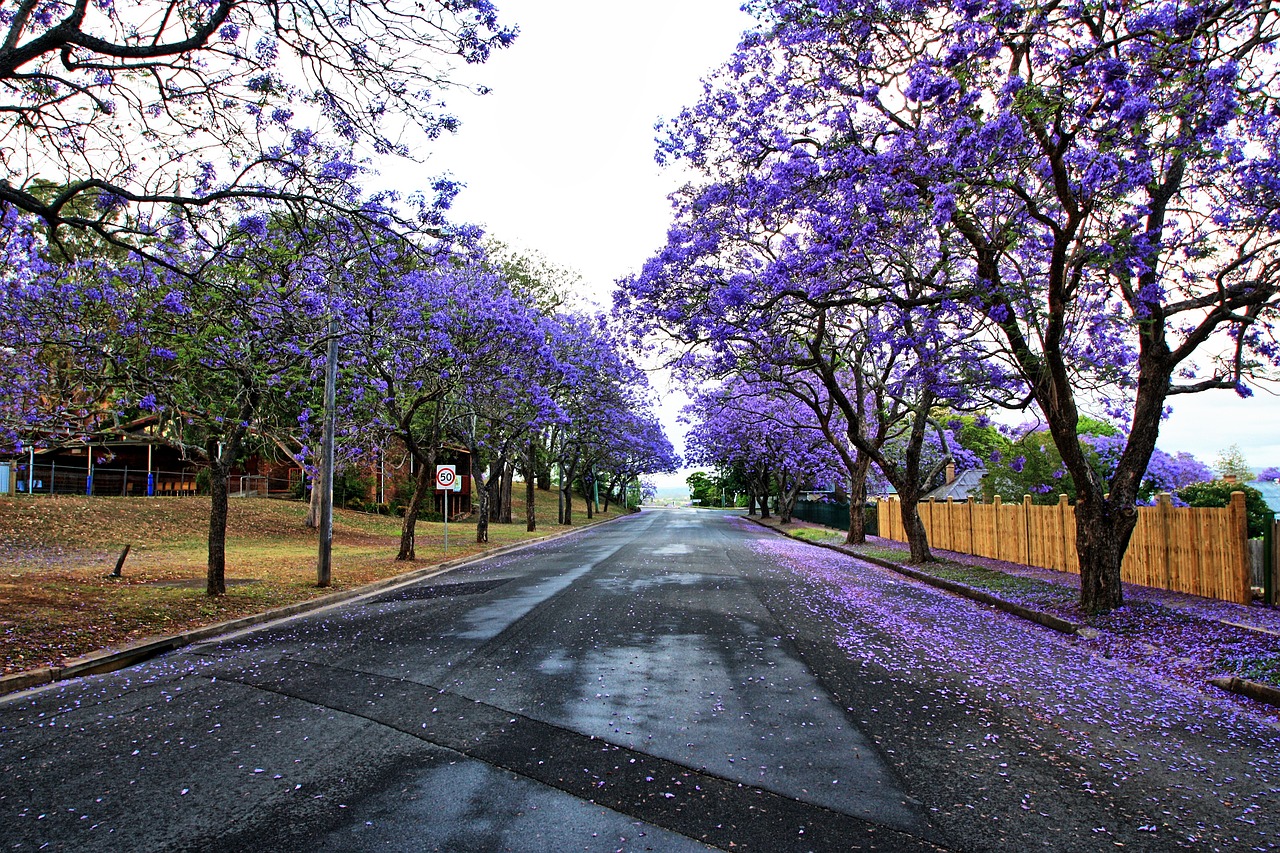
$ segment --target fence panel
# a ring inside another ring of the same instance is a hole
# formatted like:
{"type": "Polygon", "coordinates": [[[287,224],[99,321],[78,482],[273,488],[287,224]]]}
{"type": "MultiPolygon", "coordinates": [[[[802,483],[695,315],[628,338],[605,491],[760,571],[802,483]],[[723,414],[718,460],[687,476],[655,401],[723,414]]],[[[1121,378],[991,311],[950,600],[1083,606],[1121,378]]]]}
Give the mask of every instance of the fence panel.
{"type": "MultiPolygon", "coordinates": [[[[1154,507],[1139,507],[1137,523],[1121,571],[1125,582],[1248,604],[1251,597],[1251,579],[1243,493],[1233,493],[1231,505],[1224,508],[1173,507],[1167,496],[1162,496],[1154,507]]],[[[1075,512],[1063,496],[1054,506],[1031,505],[1029,497],[1020,504],[1003,504],[998,496],[992,504],[922,502],[918,508],[931,547],[1078,574],[1075,512]]],[[[896,500],[881,500],[878,505],[880,536],[898,541],[906,541],[896,500]]]]}
{"type": "MultiPolygon", "coordinates": [[[[845,503],[834,503],[823,501],[802,501],[797,502],[793,512],[793,517],[806,521],[845,531],[849,529],[849,505],[845,503]]],[[[867,504],[863,511],[865,533],[875,536],[880,528],[880,506],[867,504]]]]}

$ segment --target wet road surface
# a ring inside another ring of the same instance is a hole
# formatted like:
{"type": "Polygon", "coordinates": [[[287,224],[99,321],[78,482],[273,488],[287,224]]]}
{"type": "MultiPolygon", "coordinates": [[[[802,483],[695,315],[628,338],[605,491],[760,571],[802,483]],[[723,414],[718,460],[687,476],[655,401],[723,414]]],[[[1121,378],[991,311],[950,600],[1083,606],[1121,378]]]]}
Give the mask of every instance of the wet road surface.
{"type": "MultiPolygon", "coordinates": [[[[1166,849],[1178,842],[1132,804],[1079,784],[1090,772],[1070,755],[1016,748],[1041,737],[1025,728],[1035,712],[965,703],[963,673],[940,671],[929,684],[850,654],[849,636],[877,649],[893,639],[872,623],[851,629],[851,611],[830,606],[831,590],[787,567],[787,560],[844,561],[930,620],[933,591],[886,579],[881,570],[796,543],[776,547],[774,535],[717,512],[656,510],[285,623],[191,648],[122,672],[79,680],[0,703],[0,848],[20,850],[844,850],[1008,849],[1010,844],[1055,849],[1166,849]],[[1003,734],[1010,761],[996,762],[972,749],[1003,734]],[[929,694],[948,696],[942,716],[926,701],[929,694]],[[1028,809],[1028,790],[1054,802],[1028,809]]],[[[1043,639],[1045,630],[965,603],[956,605],[1003,630],[1043,639]]]]}

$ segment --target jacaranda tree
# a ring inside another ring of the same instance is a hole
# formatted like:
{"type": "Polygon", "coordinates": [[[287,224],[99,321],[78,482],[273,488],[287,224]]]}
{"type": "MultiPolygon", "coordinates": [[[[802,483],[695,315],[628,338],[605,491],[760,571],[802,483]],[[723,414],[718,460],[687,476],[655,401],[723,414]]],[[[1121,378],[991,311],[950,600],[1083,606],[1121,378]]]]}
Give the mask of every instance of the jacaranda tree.
{"type": "Polygon", "coordinates": [[[776,492],[781,523],[789,523],[801,489],[840,477],[840,463],[832,445],[815,420],[814,413],[791,394],[764,382],[751,383],[738,377],[719,385],[708,388],[697,395],[684,412],[692,425],[687,439],[691,463],[715,466],[723,470],[736,469],[744,472],[755,496],[763,502],[769,500],[770,484],[776,492]]]}
{"type": "Polygon", "coordinates": [[[1273,46],[1280,35],[1280,10],[1274,3],[1052,3],[776,0],[753,5],[762,22],[695,105],[673,123],[666,149],[723,183],[747,174],[774,198],[810,212],[811,264],[856,255],[899,215],[911,222],[926,214],[939,230],[938,248],[964,269],[921,290],[913,302],[973,312],[985,328],[991,355],[1019,377],[1020,385],[988,389],[992,403],[1038,407],[1076,487],[1082,607],[1106,610],[1121,604],[1120,565],[1137,518],[1135,505],[1167,404],[1174,395],[1223,387],[1247,395],[1249,384],[1274,369],[1279,354],[1272,330],[1280,285],[1280,140],[1273,46]],[[1081,417],[1091,409],[1121,422],[1126,438],[1110,478],[1100,477],[1077,439],[1081,417]]]}
{"type": "Polygon", "coordinates": [[[321,183],[358,177],[353,146],[383,154],[410,154],[405,128],[414,126],[431,138],[456,126],[440,100],[453,62],[479,63],[514,39],[515,31],[501,26],[489,0],[357,0],[339,7],[316,0],[101,0],[18,0],[0,10],[0,145],[0,204],[32,214],[53,226],[70,225],[148,253],[155,220],[185,213],[195,215],[248,198],[294,199],[358,211],[346,198],[328,193],[321,183]]]}

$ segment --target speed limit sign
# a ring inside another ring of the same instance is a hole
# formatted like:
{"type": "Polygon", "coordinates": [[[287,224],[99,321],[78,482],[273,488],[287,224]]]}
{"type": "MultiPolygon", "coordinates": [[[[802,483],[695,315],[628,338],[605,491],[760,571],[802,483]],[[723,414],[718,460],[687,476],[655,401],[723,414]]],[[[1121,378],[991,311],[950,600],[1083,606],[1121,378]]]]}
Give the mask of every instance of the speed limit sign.
{"type": "Polygon", "coordinates": [[[450,490],[454,488],[457,476],[455,465],[438,465],[436,472],[436,485],[437,489],[446,490],[450,490]]]}

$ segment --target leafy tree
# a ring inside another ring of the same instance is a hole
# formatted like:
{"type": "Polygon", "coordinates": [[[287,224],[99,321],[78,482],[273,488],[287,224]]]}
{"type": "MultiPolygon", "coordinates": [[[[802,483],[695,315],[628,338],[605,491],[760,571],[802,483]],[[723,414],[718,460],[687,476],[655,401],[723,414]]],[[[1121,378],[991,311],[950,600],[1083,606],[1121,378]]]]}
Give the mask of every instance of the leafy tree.
{"type": "MultiPolygon", "coordinates": [[[[1168,400],[1174,395],[1222,387],[1247,395],[1249,383],[1274,371],[1280,352],[1273,339],[1280,271],[1273,261],[1280,237],[1280,133],[1271,55],[1280,33],[1280,12],[1273,4],[1169,4],[1156,0],[1121,4],[890,2],[775,0],[752,6],[762,21],[696,104],[674,122],[663,151],[715,177],[715,189],[697,202],[710,211],[737,186],[782,211],[774,257],[759,262],[759,276],[837,269],[896,245],[919,257],[947,258],[954,272],[926,277],[902,304],[974,312],[991,362],[1001,362],[1018,381],[987,384],[980,391],[997,405],[1037,407],[1076,486],[1082,607],[1103,611],[1121,604],[1120,566],[1137,517],[1135,506],[1168,400]],[[1078,439],[1086,404],[1129,426],[1110,478],[1103,481],[1078,439]],[[922,241],[921,221],[936,231],[922,241]]],[[[849,288],[850,302],[874,285],[866,275],[849,288]]],[[[669,320],[672,305],[658,303],[653,316],[669,320]]],[[[770,213],[753,200],[756,221],[768,223],[770,213]]]]}
{"type": "MultiPolygon", "coordinates": [[[[255,240],[245,239],[213,259],[200,258],[199,246],[170,246],[177,266],[203,265],[202,275],[192,278],[137,259],[118,264],[114,258],[84,260],[54,268],[21,294],[20,316],[45,318],[40,339],[26,338],[23,350],[78,353],[70,376],[88,401],[80,427],[97,419],[152,412],[158,419],[157,437],[207,465],[211,509],[209,522],[207,591],[211,596],[225,593],[225,548],[228,507],[228,475],[248,443],[258,437],[289,436],[296,432],[299,414],[311,385],[313,355],[308,344],[324,337],[324,310],[328,302],[322,265],[314,258],[299,257],[316,236],[291,228],[265,229],[255,240]]],[[[66,417],[66,402],[45,398],[44,418],[66,417]]]]}
{"type": "MultiPolygon", "coordinates": [[[[998,494],[1006,501],[1021,501],[1025,495],[1031,495],[1033,502],[1043,504],[1056,503],[1060,494],[1066,494],[1074,504],[1077,496],[1074,480],[1066,468],[1051,434],[1044,428],[1026,429],[1002,451],[995,452],[988,462],[987,487],[993,495],[998,494]]],[[[1115,437],[1118,433],[1115,427],[1102,421],[1090,419],[1083,427],[1080,439],[1082,450],[1099,476],[1105,476],[1109,466],[1114,464],[1115,437]]]]}
{"type": "Polygon", "coordinates": [[[1213,470],[1189,453],[1183,452],[1171,455],[1156,448],[1147,469],[1139,496],[1145,501],[1150,501],[1158,492],[1173,492],[1196,483],[1210,482],[1213,478],[1213,470]]]}
{"type": "Polygon", "coordinates": [[[720,501],[720,488],[717,481],[702,471],[697,471],[686,477],[686,482],[689,488],[691,500],[696,504],[703,506],[714,506],[720,501]]]}
{"type": "MultiPolygon", "coordinates": [[[[456,127],[456,120],[443,111],[438,92],[447,87],[449,57],[477,63],[514,40],[515,31],[501,26],[489,0],[402,2],[398,0],[358,0],[337,10],[317,0],[123,0],[91,4],[34,1],[10,4],[0,19],[0,148],[23,155],[0,157],[0,206],[29,213],[56,228],[67,225],[170,264],[175,257],[154,251],[151,238],[163,220],[212,213],[205,221],[236,220],[246,199],[304,200],[377,222],[388,214],[371,210],[349,192],[332,192],[335,179],[351,184],[362,172],[351,152],[357,144],[382,154],[406,154],[405,128],[420,128],[428,139],[456,127]]],[[[441,223],[424,201],[422,209],[438,227],[441,223]]],[[[447,196],[454,188],[446,182],[437,188],[447,196]]]]}
{"type": "Polygon", "coordinates": [[[1180,489],[1176,493],[1177,497],[1192,507],[1225,507],[1229,505],[1232,493],[1237,491],[1244,492],[1249,538],[1262,537],[1272,514],[1261,493],[1253,487],[1239,483],[1229,483],[1223,480],[1192,484],[1180,489]]]}
{"type": "Polygon", "coordinates": [[[1251,482],[1255,477],[1241,449],[1238,444],[1233,444],[1220,452],[1213,467],[1222,477],[1234,476],[1239,483],[1251,482]]]}
{"type": "Polygon", "coordinates": [[[815,480],[829,479],[841,467],[838,458],[810,410],[797,399],[774,386],[735,379],[701,391],[684,411],[692,426],[687,439],[692,461],[716,465],[722,473],[718,487],[738,491],[744,484],[749,495],[749,514],[754,514],[757,500],[764,518],[769,516],[768,503],[771,490],[777,494],[780,520],[788,524],[801,488],[815,480]]]}
{"type": "MultiPolygon", "coordinates": [[[[539,388],[528,373],[543,354],[542,334],[533,311],[511,294],[503,281],[477,265],[458,264],[446,259],[432,268],[404,268],[384,258],[355,291],[343,334],[345,359],[375,414],[367,429],[373,434],[398,438],[415,461],[413,492],[405,512],[397,560],[415,560],[415,529],[420,509],[434,494],[434,476],[440,450],[448,439],[464,441],[477,452],[470,475],[476,477],[480,451],[488,446],[472,424],[489,425],[485,417],[503,400],[515,400],[521,393],[539,399],[539,388]]],[[[487,496],[482,476],[472,492],[487,513],[487,496]]],[[[380,248],[394,253],[394,244],[380,248]]]]}

